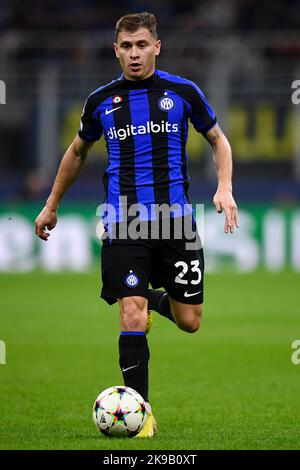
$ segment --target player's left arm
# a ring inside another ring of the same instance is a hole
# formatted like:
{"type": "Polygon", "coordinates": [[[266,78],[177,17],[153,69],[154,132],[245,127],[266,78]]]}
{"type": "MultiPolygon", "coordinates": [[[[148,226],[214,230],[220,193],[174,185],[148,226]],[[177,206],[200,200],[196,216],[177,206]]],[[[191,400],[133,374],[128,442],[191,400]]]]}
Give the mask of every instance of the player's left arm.
{"type": "Polygon", "coordinates": [[[239,227],[238,222],[238,211],[237,206],[232,194],[232,156],[231,147],[226,137],[217,123],[213,128],[206,132],[205,136],[209,143],[212,145],[214,161],[218,180],[218,187],[213,199],[214,204],[218,213],[221,213],[224,209],[225,217],[225,224],[224,229],[225,233],[233,233],[234,229],[234,226],[239,227]]]}

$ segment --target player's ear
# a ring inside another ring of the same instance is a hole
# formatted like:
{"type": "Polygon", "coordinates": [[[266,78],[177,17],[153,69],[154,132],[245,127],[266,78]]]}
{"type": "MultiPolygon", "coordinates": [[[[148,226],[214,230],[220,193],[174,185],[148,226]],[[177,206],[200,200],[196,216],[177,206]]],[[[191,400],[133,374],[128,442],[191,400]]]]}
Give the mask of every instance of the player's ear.
{"type": "Polygon", "coordinates": [[[116,57],[119,58],[118,50],[118,46],[115,42],[113,45],[115,52],[116,57]]]}
{"type": "Polygon", "coordinates": [[[155,44],[155,56],[158,56],[160,52],[161,46],[161,40],[157,40],[155,44]]]}

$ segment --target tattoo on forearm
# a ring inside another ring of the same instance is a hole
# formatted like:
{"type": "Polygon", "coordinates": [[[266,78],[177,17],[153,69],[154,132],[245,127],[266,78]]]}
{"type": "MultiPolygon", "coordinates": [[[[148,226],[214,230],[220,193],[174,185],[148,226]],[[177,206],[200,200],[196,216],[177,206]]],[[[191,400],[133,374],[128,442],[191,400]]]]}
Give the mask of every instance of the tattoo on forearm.
{"type": "Polygon", "coordinates": [[[212,131],[208,133],[206,137],[209,142],[212,146],[214,149],[217,144],[217,141],[220,139],[221,135],[221,131],[219,127],[217,125],[212,131]]]}

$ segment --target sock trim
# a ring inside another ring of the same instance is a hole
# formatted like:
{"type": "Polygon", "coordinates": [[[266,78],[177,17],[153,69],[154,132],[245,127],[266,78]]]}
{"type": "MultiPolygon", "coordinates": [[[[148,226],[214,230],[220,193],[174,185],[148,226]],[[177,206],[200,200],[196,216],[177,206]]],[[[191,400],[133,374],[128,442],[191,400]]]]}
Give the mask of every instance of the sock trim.
{"type": "Polygon", "coordinates": [[[121,330],[120,335],[145,335],[145,332],[141,331],[122,331],[121,330]]]}

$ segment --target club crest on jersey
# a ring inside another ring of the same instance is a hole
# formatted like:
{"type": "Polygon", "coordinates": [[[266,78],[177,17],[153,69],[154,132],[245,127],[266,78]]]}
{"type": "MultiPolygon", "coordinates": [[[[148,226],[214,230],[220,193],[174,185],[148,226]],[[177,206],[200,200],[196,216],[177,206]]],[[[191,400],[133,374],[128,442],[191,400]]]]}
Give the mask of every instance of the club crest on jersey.
{"type": "Polygon", "coordinates": [[[172,98],[171,98],[167,96],[163,96],[165,97],[160,98],[158,102],[158,104],[159,108],[163,111],[169,111],[173,108],[175,104],[172,98]]]}
{"type": "Polygon", "coordinates": [[[130,271],[125,277],[125,283],[128,287],[133,288],[138,286],[139,284],[139,278],[136,274],[135,275],[131,269],[130,271]]]}
{"type": "Polygon", "coordinates": [[[113,97],[112,102],[115,104],[121,103],[122,101],[122,97],[118,95],[117,95],[113,97]]]}

